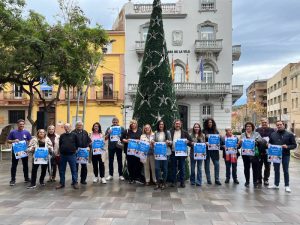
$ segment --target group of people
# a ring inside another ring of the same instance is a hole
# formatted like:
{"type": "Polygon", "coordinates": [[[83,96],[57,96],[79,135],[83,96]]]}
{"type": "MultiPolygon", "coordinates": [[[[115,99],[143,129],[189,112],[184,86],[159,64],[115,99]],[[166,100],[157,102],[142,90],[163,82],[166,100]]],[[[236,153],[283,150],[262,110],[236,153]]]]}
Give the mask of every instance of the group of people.
{"type": "MultiPolygon", "coordinates": [[[[242,155],[245,179],[245,187],[249,187],[250,181],[250,167],[252,167],[253,186],[256,188],[263,184],[274,189],[278,189],[280,180],[280,164],[282,164],[284,174],[285,192],[291,192],[289,185],[289,172],[290,150],[297,148],[294,135],[286,130],[283,121],[276,121],[276,130],[269,127],[267,119],[262,119],[260,127],[256,129],[253,123],[249,122],[245,124],[244,131],[239,138],[234,135],[231,128],[226,128],[224,136],[220,135],[215,122],[212,118],[206,119],[203,124],[203,130],[199,122],[194,124],[190,134],[182,128],[182,123],[179,119],[175,120],[172,129],[168,130],[163,120],[158,121],[154,132],[149,124],[145,124],[141,130],[136,120],[131,120],[128,130],[119,126],[118,118],[113,118],[112,124],[103,135],[101,126],[98,122],[93,125],[90,133],[83,129],[83,122],[77,122],[73,132],[69,123],[64,125],[65,132],[60,136],[56,134],[54,126],[49,126],[47,130],[39,129],[36,136],[32,138],[30,133],[24,129],[24,120],[18,120],[18,129],[12,131],[8,137],[8,143],[17,143],[24,140],[28,146],[26,153],[33,154],[37,148],[42,147],[47,148],[51,157],[48,164],[41,165],[40,185],[44,186],[47,167],[50,176],[49,181],[55,181],[57,167],[59,171],[60,181],[56,189],[65,188],[65,175],[67,163],[69,164],[72,176],[72,185],[74,189],[78,189],[78,171],[81,166],[80,183],[85,186],[88,172],[86,164],[77,163],[76,154],[79,148],[85,148],[90,150],[89,159],[93,164],[94,183],[100,182],[104,184],[113,179],[114,171],[114,157],[117,156],[119,180],[124,181],[123,171],[123,152],[125,153],[128,172],[127,178],[130,184],[138,182],[143,183],[147,186],[151,185],[151,181],[155,185],[154,189],[166,189],[168,179],[171,187],[177,187],[178,180],[181,188],[185,188],[185,181],[187,156],[178,156],[175,152],[175,143],[180,139],[184,139],[189,147],[190,177],[190,185],[202,186],[202,163],[204,167],[208,186],[213,184],[210,172],[210,161],[214,167],[214,180],[216,185],[221,185],[220,176],[220,156],[219,152],[222,150],[226,168],[226,176],[225,183],[229,183],[232,175],[234,184],[239,184],[237,173],[237,164],[240,151],[246,139],[254,140],[255,146],[255,155],[242,155]],[[267,151],[269,144],[281,146],[282,150],[282,163],[274,163],[275,178],[274,185],[269,185],[270,165],[267,151]],[[100,139],[108,141],[109,175],[105,179],[105,167],[101,154],[93,155],[92,150],[94,141],[100,139]],[[145,161],[133,155],[127,154],[130,140],[136,140],[147,142],[150,147],[145,161]],[[195,143],[206,143],[206,156],[205,160],[199,160],[194,157],[195,143]],[[155,155],[155,143],[165,143],[167,149],[165,160],[157,159],[155,155]],[[236,137],[236,152],[226,153],[226,139],[236,137]],[[209,135],[218,135],[220,139],[219,147],[209,147],[209,135]],[[113,131],[112,127],[120,127],[120,132],[116,135],[113,131]]],[[[31,178],[29,178],[28,165],[28,157],[21,157],[25,183],[30,182],[29,189],[35,188],[39,164],[32,164],[31,178]]],[[[12,148],[11,186],[15,185],[16,179],[16,171],[19,159],[17,159],[12,148]]]]}

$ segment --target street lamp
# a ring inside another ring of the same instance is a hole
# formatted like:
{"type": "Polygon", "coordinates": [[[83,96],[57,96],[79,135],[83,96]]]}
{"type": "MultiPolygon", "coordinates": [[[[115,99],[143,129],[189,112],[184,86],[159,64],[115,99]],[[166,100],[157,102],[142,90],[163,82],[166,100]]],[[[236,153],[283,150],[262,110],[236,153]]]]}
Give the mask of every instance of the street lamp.
{"type": "Polygon", "coordinates": [[[126,105],[122,104],[121,107],[121,109],[124,109],[124,126],[126,129],[126,121],[127,113],[127,109],[132,109],[132,106],[130,105],[126,105]]]}

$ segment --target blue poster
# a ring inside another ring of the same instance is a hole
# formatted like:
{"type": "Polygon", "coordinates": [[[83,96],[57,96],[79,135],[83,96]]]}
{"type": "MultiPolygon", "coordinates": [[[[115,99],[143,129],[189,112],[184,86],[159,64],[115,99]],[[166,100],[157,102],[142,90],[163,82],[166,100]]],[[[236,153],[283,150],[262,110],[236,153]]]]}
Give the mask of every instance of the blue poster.
{"type": "Polygon", "coordinates": [[[167,160],[167,146],[165,142],[156,142],[154,145],[154,152],[155,160],[167,160]]]}
{"type": "Polygon", "coordinates": [[[237,138],[235,137],[231,137],[233,138],[225,138],[225,153],[228,154],[236,154],[237,152],[237,138]]]}
{"type": "Polygon", "coordinates": [[[48,162],[49,152],[47,148],[43,147],[39,148],[36,148],[34,154],[34,164],[48,164],[48,162]]]}
{"type": "Polygon", "coordinates": [[[136,156],[140,158],[142,162],[145,162],[147,158],[149,150],[150,150],[150,143],[146,141],[140,141],[139,144],[139,150],[137,152],[136,156]]]}
{"type": "Polygon", "coordinates": [[[89,153],[88,149],[86,148],[78,148],[77,155],[76,153],[77,163],[82,164],[86,164],[88,163],[89,153]]]}
{"type": "Polygon", "coordinates": [[[104,153],[105,151],[104,147],[105,145],[104,139],[102,138],[98,139],[93,140],[92,145],[93,156],[94,155],[99,155],[104,153]]]}
{"type": "Polygon", "coordinates": [[[253,156],[255,155],[255,140],[253,139],[243,139],[242,144],[242,155],[253,156]]]}
{"type": "Polygon", "coordinates": [[[127,155],[132,155],[136,156],[136,151],[139,151],[139,140],[131,139],[129,139],[128,142],[127,155]]]}
{"type": "Polygon", "coordinates": [[[175,146],[174,148],[175,152],[175,156],[187,156],[187,139],[177,139],[175,142],[175,146]]]}
{"type": "Polygon", "coordinates": [[[208,150],[220,150],[220,135],[218,134],[209,134],[208,139],[208,150]]]}
{"type": "Polygon", "coordinates": [[[279,163],[283,162],[282,161],[282,146],[278,145],[269,145],[268,154],[268,162],[279,163]]]}
{"type": "Polygon", "coordinates": [[[13,151],[15,155],[15,158],[18,159],[26,157],[28,157],[27,150],[27,144],[25,140],[17,142],[16,142],[12,144],[13,148],[13,151]]]}
{"type": "Polygon", "coordinates": [[[206,158],[206,144],[204,143],[194,143],[194,160],[205,160],[206,158]]]}
{"type": "Polygon", "coordinates": [[[121,127],[119,126],[114,126],[109,129],[111,130],[110,137],[110,141],[112,142],[116,142],[120,140],[121,134],[121,127]]]}

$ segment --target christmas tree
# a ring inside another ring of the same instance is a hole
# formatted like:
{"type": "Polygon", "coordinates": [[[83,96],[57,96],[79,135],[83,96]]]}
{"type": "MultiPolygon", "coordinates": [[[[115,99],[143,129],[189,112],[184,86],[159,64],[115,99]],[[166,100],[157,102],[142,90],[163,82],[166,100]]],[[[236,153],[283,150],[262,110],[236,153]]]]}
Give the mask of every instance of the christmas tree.
{"type": "Polygon", "coordinates": [[[175,118],[179,118],[178,109],[170,67],[163,26],[161,2],[160,0],[154,0],[153,5],[153,9],[150,20],[150,24],[146,41],[144,55],[142,63],[142,70],[140,74],[136,97],[135,101],[133,118],[137,119],[140,126],[142,126],[148,123],[154,128],[158,120],[162,119],[165,123],[168,129],[170,129],[175,118]]]}

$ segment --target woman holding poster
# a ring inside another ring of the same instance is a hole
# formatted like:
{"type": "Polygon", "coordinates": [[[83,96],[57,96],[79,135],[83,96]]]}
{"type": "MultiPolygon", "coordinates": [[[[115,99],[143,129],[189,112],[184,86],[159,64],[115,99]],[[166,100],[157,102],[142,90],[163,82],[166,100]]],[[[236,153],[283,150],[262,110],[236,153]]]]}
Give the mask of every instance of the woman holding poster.
{"type": "MultiPolygon", "coordinates": [[[[202,184],[202,164],[203,160],[195,160],[194,155],[194,145],[192,145],[190,152],[191,173],[190,178],[190,184],[192,185],[201,186],[202,184]],[[197,178],[195,181],[195,167],[197,163],[197,178]]],[[[205,137],[201,130],[201,127],[199,123],[195,123],[191,134],[192,141],[195,143],[205,143],[205,137]]]]}
{"type": "Polygon", "coordinates": [[[234,135],[232,134],[232,130],[230,127],[226,127],[228,128],[225,128],[225,137],[221,138],[221,147],[223,150],[223,157],[225,161],[226,171],[226,178],[225,183],[229,183],[230,179],[230,171],[232,167],[232,177],[235,184],[239,184],[239,182],[237,178],[237,160],[240,155],[239,151],[237,150],[238,148],[238,138],[234,135]]]}
{"type": "Polygon", "coordinates": [[[46,135],[46,133],[44,129],[39,129],[36,136],[30,141],[28,149],[28,152],[34,154],[32,165],[31,180],[31,184],[26,188],[28,189],[32,189],[36,188],[36,183],[37,173],[39,166],[41,164],[41,174],[39,181],[41,186],[45,186],[44,179],[46,175],[48,163],[48,158],[49,154],[52,154],[53,150],[52,142],[51,141],[46,135]],[[47,152],[45,155],[45,159],[42,160],[46,162],[46,164],[42,164],[37,162],[35,153],[38,149],[42,150],[46,150],[47,152]]]}
{"type": "Polygon", "coordinates": [[[260,159],[259,146],[257,145],[262,145],[263,140],[258,132],[255,132],[255,127],[253,123],[251,122],[246,122],[245,127],[244,126],[245,132],[241,134],[241,139],[239,142],[240,146],[241,144],[243,162],[244,164],[244,173],[246,181],[245,183],[245,187],[249,187],[250,175],[250,166],[252,166],[253,178],[253,183],[255,188],[259,187],[258,186],[259,169],[260,165],[259,164],[260,159]]]}
{"type": "Polygon", "coordinates": [[[93,170],[95,178],[93,180],[94,184],[100,181],[101,183],[106,184],[107,183],[105,177],[104,178],[105,172],[105,168],[103,160],[102,162],[102,157],[104,146],[104,141],[102,133],[101,124],[97,122],[93,124],[92,128],[92,132],[90,135],[90,137],[92,141],[91,147],[92,151],[92,160],[93,170]],[[98,173],[100,175],[100,179],[98,175],[98,173]]]}
{"type": "MultiPolygon", "coordinates": [[[[151,144],[150,148],[147,155],[146,160],[144,163],[145,184],[147,186],[151,185],[150,184],[150,172],[151,170],[152,178],[153,182],[156,184],[155,167],[155,163],[153,146],[152,142],[154,139],[154,133],[153,133],[150,125],[148,124],[146,124],[143,129],[143,133],[140,138],[141,142],[145,142],[149,143],[149,145],[151,144]]],[[[142,162],[142,157],[141,160],[142,162]]]]}
{"type": "Polygon", "coordinates": [[[129,184],[131,184],[137,182],[143,183],[141,175],[143,164],[141,163],[139,158],[133,155],[131,155],[127,154],[128,148],[131,141],[132,140],[140,140],[142,133],[141,129],[138,128],[138,125],[136,120],[131,120],[130,122],[129,129],[126,130],[123,134],[121,138],[121,140],[124,144],[124,149],[126,156],[128,169],[129,175],[129,184]]]}
{"type": "Polygon", "coordinates": [[[168,159],[171,154],[171,150],[170,147],[172,143],[171,140],[171,136],[170,132],[166,129],[165,123],[161,120],[157,122],[156,130],[154,135],[154,139],[153,143],[164,143],[167,148],[166,154],[167,156],[165,160],[161,160],[155,159],[155,173],[157,181],[156,187],[154,188],[155,190],[159,189],[163,189],[162,190],[166,188],[166,183],[168,172],[168,159]]]}
{"type": "Polygon", "coordinates": [[[211,185],[212,184],[210,172],[210,160],[213,162],[215,175],[215,184],[217,185],[221,185],[221,183],[219,179],[219,158],[220,142],[219,143],[209,143],[211,142],[210,138],[214,136],[213,141],[217,141],[217,140],[219,136],[219,141],[220,141],[219,130],[218,132],[216,124],[214,120],[215,119],[209,118],[204,121],[203,127],[204,126],[203,132],[205,136],[207,145],[208,145],[207,152],[207,156],[205,162],[205,172],[207,180],[207,184],[211,185]]]}

